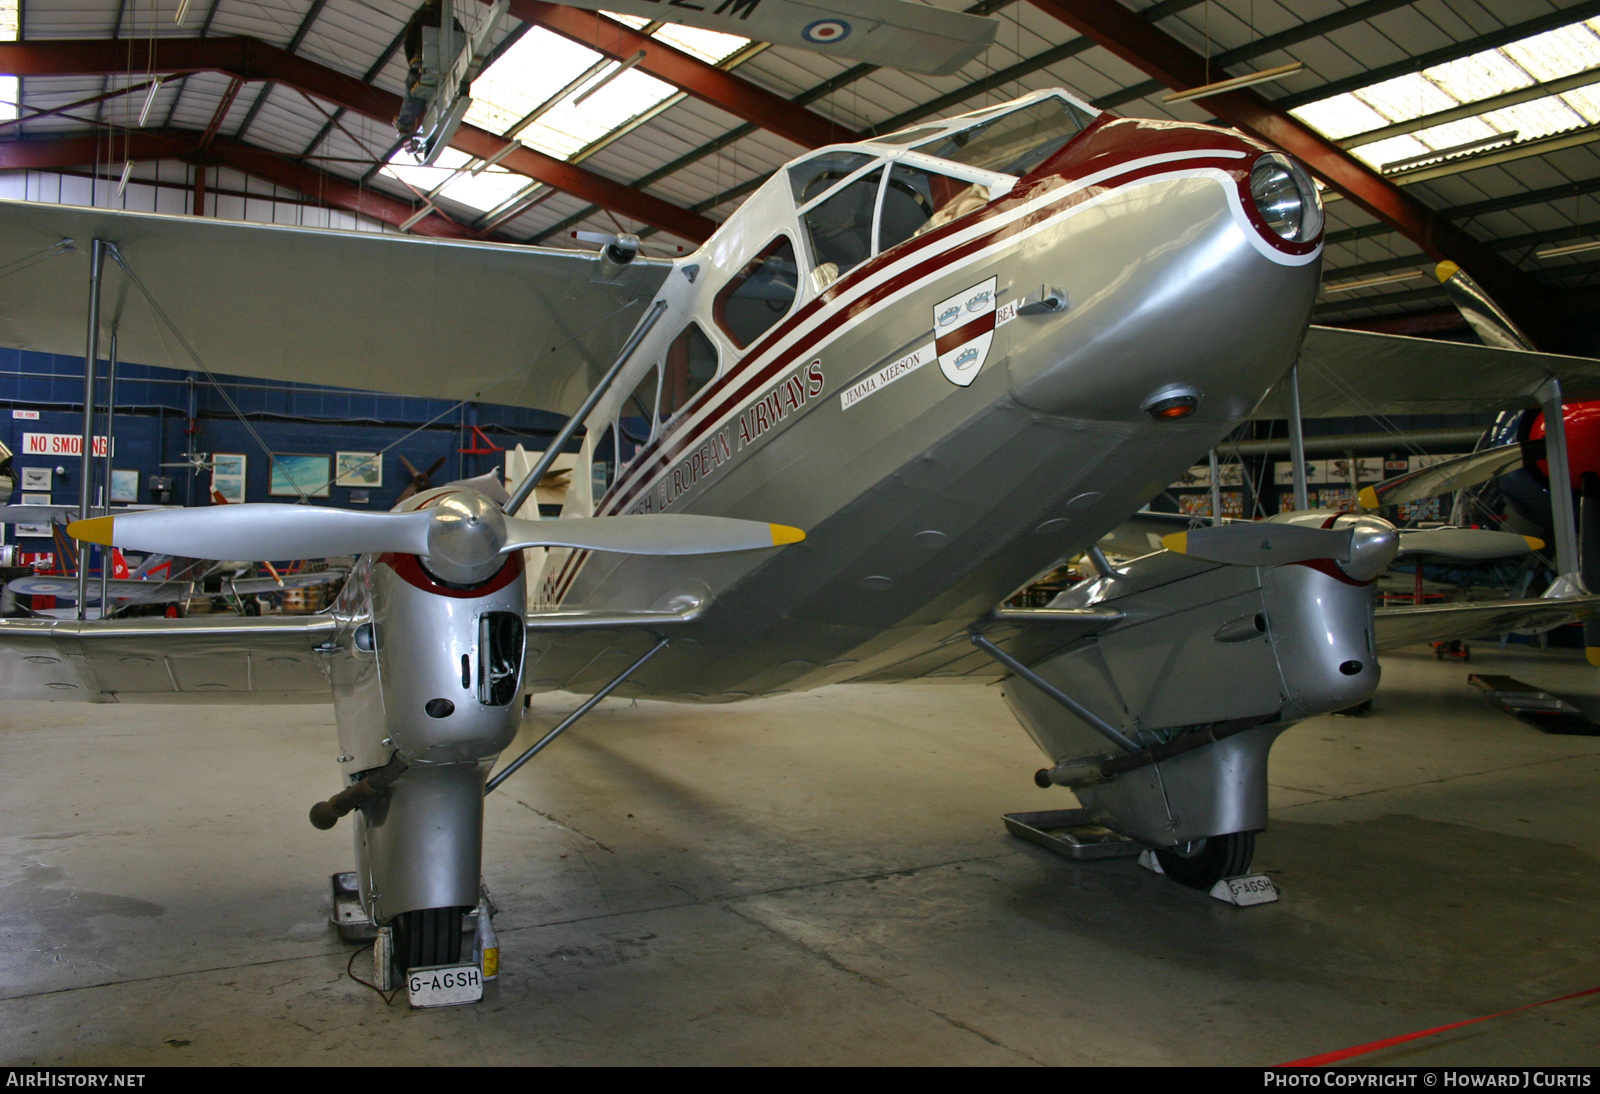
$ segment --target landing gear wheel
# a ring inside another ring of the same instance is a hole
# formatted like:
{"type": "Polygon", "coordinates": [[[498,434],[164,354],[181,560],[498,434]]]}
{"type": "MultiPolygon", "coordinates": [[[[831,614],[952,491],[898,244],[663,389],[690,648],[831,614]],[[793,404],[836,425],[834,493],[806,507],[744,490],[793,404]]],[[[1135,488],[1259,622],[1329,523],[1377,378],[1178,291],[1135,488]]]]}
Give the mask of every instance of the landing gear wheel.
{"type": "Polygon", "coordinates": [[[455,964],[461,961],[463,916],[470,908],[455,907],[419,910],[403,913],[393,923],[394,967],[398,982],[402,982],[410,969],[430,966],[455,964]]]}
{"type": "Polygon", "coordinates": [[[1223,878],[1240,876],[1247,872],[1253,857],[1255,832],[1242,832],[1212,837],[1186,845],[1185,851],[1174,848],[1156,850],[1155,855],[1164,873],[1175,881],[1191,888],[1206,890],[1223,878]]]}

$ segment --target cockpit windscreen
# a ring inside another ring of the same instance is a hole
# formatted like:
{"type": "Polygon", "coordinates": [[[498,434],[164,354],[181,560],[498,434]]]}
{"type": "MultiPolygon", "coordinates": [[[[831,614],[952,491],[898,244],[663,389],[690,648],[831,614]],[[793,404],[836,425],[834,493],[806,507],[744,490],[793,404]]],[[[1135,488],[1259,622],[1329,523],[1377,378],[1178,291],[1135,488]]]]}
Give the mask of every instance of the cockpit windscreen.
{"type": "Polygon", "coordinates": [[[1055,153],[1092,120],[1091,116],[1064,99],[1051,96],[962,130],[956,131],[917,147],[916,151],[960,164],[1016,176],[1025,175],[1055,153]]]}

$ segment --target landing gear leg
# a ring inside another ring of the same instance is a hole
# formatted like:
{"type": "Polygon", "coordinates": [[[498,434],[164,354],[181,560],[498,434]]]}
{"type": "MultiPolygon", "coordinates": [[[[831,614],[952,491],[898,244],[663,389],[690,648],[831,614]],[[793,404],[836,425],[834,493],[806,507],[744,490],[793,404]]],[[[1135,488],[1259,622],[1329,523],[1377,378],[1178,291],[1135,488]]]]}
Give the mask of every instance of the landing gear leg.
{"type": "Polygon", "coordinates": [[[1176,847],[1156,850],[1155,855],[1164,873],[1178,883],[1195,889],[1208,890],[1220,879],[1247,874],[1253,857],[1255,842],[1255,832],[1241,832],[1207,838],[1176,847]]]}
{"type": "Polygon", "coordinates": [[[393,956],[395,983],[403,983],[409,969],[460,963],[462,950],[462,918],[471,908],[455,907],[416,910],[400,914],[393,924],[393,956]]]}

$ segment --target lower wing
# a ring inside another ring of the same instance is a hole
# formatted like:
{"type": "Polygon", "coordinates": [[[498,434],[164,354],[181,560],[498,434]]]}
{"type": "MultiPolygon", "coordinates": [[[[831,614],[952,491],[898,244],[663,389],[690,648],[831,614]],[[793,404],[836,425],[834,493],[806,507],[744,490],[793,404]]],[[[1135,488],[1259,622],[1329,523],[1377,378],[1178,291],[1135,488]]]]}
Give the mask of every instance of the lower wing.
{"type": "Polygon", "coordinates": [[[1378,609],[1375,617],[1377,649],[1382,650],[1419,642],[1459,639],[1524,630],[1541,631],[1591,616],[1600,608],[1600,595],[1582,597],[1469,602],[1428,606],[1378,609]]]}

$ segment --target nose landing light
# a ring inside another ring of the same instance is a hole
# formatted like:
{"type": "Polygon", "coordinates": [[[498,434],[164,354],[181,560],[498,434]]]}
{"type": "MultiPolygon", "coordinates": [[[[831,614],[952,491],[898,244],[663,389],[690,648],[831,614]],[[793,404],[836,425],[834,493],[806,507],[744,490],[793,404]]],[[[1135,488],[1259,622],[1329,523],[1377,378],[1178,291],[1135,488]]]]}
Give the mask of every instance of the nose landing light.
{"type": "Polygon", "coordinates": [[[1190,415],[1198,408],[1202,394],[1198,389],[1188,386],[1174,386],[1161,389],[1149,396],[1141,405],[1141,409],[1157,421],[1167,421],[1180,419],[1190,415]]]}

